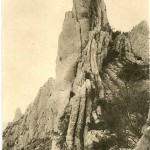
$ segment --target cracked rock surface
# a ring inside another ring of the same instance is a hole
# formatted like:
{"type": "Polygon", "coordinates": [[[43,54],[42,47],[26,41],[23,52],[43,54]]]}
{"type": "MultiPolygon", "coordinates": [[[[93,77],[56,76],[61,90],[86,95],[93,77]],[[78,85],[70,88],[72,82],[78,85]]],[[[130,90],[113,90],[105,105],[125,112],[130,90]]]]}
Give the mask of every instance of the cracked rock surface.
{"type": "Polygon", "coordinates": [[[140,150],[149,148],[150,138],[148,109],[149,111],[149,93],[148,62],[149,58],[148,53],[148,36],[149,32],[147,23],[143,21],[127,33],[113,32],[107,18],[106,6],[103,0],[73,0],[73,11],[66,12],[62,30],[59,38],[58,47],[58,52],[56,64],[56,77],[55,82],[51,77],[39,91],[37,96],[32,104],[30,104],[25,113],[19,119],[15,119],[3,132],[3,149],[6,150],[49,150],[122,150],[133,149],[140,150]]]}

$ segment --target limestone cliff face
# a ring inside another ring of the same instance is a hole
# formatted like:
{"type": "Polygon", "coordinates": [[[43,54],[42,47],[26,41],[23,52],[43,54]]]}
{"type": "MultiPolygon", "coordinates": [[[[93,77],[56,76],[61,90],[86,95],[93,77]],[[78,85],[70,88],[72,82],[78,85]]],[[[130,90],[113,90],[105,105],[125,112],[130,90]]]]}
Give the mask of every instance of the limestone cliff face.
{"type": "Polygon", "coordinates": [[[142,146],[143,136],[150,134],[148,129],[143,127],[146,122],[149,107],[148,98],[148,89],[149,85],[148,74],[148,26],[144,21],[135,27],[128,33],[113,32],[108,22],[105,4],[103,0],[73,0],[73,10],[66,13],[62,31],[59,38],[59,42],[56,69],[56,80],[50,79],[45,84],[40,90],[34,102],[27,109],[24,115],[19,120],[15,121],[7,127],[3,134],[3,149],[31,149],[70,150],[105,150],[132,149],[142,146]],[[141,137],[142,126],[144,129],[142,139],[138,142],[141,137]]]}

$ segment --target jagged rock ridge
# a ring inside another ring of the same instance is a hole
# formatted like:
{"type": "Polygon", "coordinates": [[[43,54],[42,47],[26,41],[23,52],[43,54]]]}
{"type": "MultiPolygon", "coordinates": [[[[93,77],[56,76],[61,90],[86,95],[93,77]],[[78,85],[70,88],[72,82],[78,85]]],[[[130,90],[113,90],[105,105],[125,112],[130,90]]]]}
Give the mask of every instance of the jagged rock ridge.
{"type": "MultiPolygon", "coordinates": [[[[50,79],[46,83],[40,90],[33,104],[31,104],[24,115],[18,121],[14,121],[11,125],[7,127],[3,134],[3,149],[39,149],[62,150],[74,150],[72,149],[83,150],[107,150],[112,149],[116,150],[121,148],[128,149],[132,149],[140,145],[141,141],[136,145],[142,134],[141,130],[146,121],[149,107],[148,102],[148,48],[148,28],[146,22],[142,22],[134,28],[128,33],[122,33],[113,32],[107,18],[106,7],[103,0],[73,0],[73,9],[65,14],[65,18],[61,34],[60,33],[56,70],[56,80],[50,79]]],[[[145,135],[150,128],[146,128],[145,135]]],[[[148,144],[144,146],[149,149],[148,144]]]]}

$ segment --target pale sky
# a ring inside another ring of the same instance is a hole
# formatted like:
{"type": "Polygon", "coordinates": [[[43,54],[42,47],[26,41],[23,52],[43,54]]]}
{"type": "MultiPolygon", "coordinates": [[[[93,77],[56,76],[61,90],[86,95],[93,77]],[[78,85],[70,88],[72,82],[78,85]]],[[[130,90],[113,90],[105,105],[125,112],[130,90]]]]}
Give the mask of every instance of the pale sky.
{"type": "MultiPolygon", "coordinates": [[[[3,106],[2,115],[4,124],[9,121],[12,121],[14,117],[16,108],[19,107],[21,108],[22,112],[24,112],[26,108],[35,98],[40,87],[46,82],[49,77],[55,77],[55,63],[57,52],[57,48],[58,38],[61,31],[64,18],[65,12],[72,9],[72,0],[2,0],[2,68],[2,89],[3,87],[2,96],[2,108],[3,106]]],[[[105,0],[107,8],[108,17],[111,26],[118,30],[129,31],[134,26],[143,20],[148,20],[148,0],[105,0]]]]}

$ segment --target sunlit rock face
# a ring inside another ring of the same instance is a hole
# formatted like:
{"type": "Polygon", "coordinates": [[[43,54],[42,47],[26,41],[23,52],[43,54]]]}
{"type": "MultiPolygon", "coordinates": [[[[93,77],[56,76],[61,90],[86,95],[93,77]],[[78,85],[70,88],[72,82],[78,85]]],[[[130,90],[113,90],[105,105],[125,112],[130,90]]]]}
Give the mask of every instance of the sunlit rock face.
{"type": "Polygon", "coordinates": [[[146,21],[142,21],[142,22],[133,28],[129,34],[129,38],[132,46],[132,50],[135,56],[138,60],[142,60],[145,62],[143,63],[148,63],[149,55],[149,45],[148,40],[149,34],[148,23],[146,21]]]}
{"type": "Polygon", "coordinates": [[[149,111],[148,118],[144,127],[143,128],[143,134],[141,138],[137,144],[136,148],[134,149],[137,150],[143,150],[150,149],[150,109],[149,111]]]}
{"type": "Polygon", "coordinates": [[[73,11],[66,12],[61,34],[58,43],[58,51],[56,65],[56,77],[55,82],[51,77],[40,90],[34,101],[27,109],[25,113],[19,119],[15,120],[7,127],[3,133],[3,150],[29,149],[44,150],[42,149],[57,150],[104,150],[133,149],[135,148],[144,150],[143,143],[148,146],[149,134],[149,120],[148,116],[149,104],[149,97],[148,58],[148,25],[143,21],[127,33],[122,33],[118,31],[113,32],[107,18],[106,6],[103,0],[73,0],[73,11]]]}

